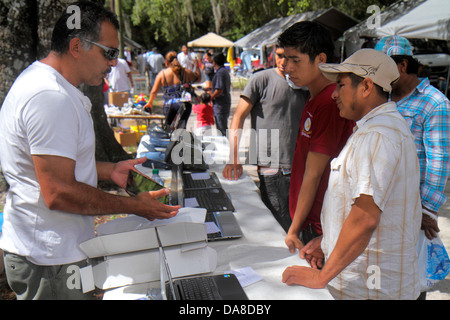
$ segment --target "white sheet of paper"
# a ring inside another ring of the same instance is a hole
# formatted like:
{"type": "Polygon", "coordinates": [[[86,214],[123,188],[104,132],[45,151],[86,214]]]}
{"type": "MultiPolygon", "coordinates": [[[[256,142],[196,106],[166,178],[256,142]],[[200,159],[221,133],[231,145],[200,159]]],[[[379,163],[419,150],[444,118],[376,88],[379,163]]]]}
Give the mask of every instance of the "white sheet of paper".
{"type": "Polygon", "coordinates": [[[227,271],[227,273],[232,273],[236,276],[242,287],[245,287],[250,285],[263,279],[262,276],[257,273],[253,268],[249,267],[243,267],[245,268],[241,268],[233,270],[227,271]]]}
{"type": "Polygon", "coordinates": [[[184,203],[185,207],[198,207],[199,205],[199,204],[196,198],[194,197],[192,198],[186,198],[184,199],[184,203]]]}
{"type": "Polygon", "coordinates": [[[206,180],[210,178],[210,174],[207,172],[198,172],[194,173],[191,173],[191,178],[194,180],[206,180]]]}

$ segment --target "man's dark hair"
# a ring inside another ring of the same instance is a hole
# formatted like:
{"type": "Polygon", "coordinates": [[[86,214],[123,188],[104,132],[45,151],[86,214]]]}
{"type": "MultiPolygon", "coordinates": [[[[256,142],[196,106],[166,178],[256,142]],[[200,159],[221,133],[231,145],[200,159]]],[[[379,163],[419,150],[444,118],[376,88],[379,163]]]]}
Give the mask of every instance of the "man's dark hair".
{"type": "Polygon", "coordinates": [[[283,48],[290,47],[294,48],[304,54],[309,56],[311,61],[314,61],[316,57],[322,52],[326,54],[327,58],[327,62],[334,62],[334,44],[330,32],[323,26],[318,23],[310,21],[301,21],[292,25],[279,36],[277,45],[283,48]]]}
{"type": "Polygon", "coordinates": [[[223,53],[216,53],[215,55],[214,53],[213,60],[217,65],[222,66],[225,64],[226,60],[226,59],[223,53]]]}
{"type": "Polygon", "coordinates": [[[398,64],[402,62],[404,61],[402,60],[407,60],[407,68],[406,73],[409,74],[416,74],[416,76],[419,72],[420,64],[418,60],[411,56],[405,55],[394,55],[390,57],[398,64]]]}
{"type": "MultiPolygon", "coordinates": [[[[71,6],[76,6],[80,14],[80,24],[79,28],[70,25],[70,23],[73,19],[74,12],[69,11],[69,13],[65,11],[56,23],[53,32],[51,42],[51,50],[61,54],[68,52],[70,40],[76,37],[81,39],[85,39],[96,42],[100,37],[101,27],[102,23],[106,21],[112,23],[117,30],[119,30],[119,23],[115,14],[98,4],[88,1],[81,1],[71,4],[71,6]]],[[[93,45],[87,42],[83,43],[84,48],[88,50],[93,45]]]]}
{"type": "MultiPolygon", "coordinates": [[[[352,87],[356,88],[364,79],[364,78],[353,73],[346,73],[346,75],[348,75],[351,80],[351,83],[352,87]]],[[[384,90],[382,87],[374,83],[374,85],[377,91],[377,93],[387,99],[389,99],[389,93],[385,91],[384,90]]]]}

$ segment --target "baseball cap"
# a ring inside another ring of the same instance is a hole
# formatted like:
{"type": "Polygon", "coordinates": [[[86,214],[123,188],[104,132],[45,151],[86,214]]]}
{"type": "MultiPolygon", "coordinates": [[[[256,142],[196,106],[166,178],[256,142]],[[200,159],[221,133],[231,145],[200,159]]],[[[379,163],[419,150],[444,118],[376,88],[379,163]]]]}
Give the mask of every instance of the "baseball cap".
{"type": "Polygon", "coordinates": [[[393,59],[391,58],[383,52],[368,48],[358,50],[340,64],[326,63],[319,64],[319,68],[325,77],[335,82],[339,74],[344,73],[354,73],[354,74],[364,78],[369,78],[376,84],[383,88],[384,91],[391,92],[392,89],[391,84],[400,77],[397,66],[393,59]]]}
{"type": "Polygon", "coordinates": [[[406,38],[399,36],[393,35],[395,36],[391,36],[385,37],[378,41],[375,47],[375,50],[381,51],[385,53],[390,56],[399,55],[413,56],[412,48],[411,44],[406,38]]]}

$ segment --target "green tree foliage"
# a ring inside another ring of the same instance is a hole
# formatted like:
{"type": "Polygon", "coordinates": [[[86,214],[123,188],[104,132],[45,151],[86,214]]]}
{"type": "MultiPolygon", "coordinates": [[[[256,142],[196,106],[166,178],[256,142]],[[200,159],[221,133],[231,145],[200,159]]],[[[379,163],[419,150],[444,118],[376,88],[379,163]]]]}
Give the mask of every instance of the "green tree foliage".
{"type": "Polygon", "coordinates": [[[296,14],[303,12],[319,10],[334,7],[359,20],[367,19],[372,14],[367,12],[368,5],[378,5],[381,9],[395,2],[395,0],[261,0],[257,1],[247,0],[122,0],[125,13],[129,15],[134,26],[140,36],[134,40],[140,41],[148,47],[155,45],[162,49],[179,49],[181,45],[208,32],[215,32],[231,40],[235,41],[271,20],[275,18],[296,14]]]}
{"type": "Polygon", "coordinates": [[[202,0],[196,1],[188,0],[184,1],[178,0],[135,0],[135,2],[131,16],[133,24],[138,26],[147,23],[151,26],[148,32],[148,36],[153,39],[157,43],[161,41],[171,43],[176,43],[178,46],[199,34],[199,30],[206,30],[214,23],[210,17],[212,12],[209,0],[202,0]]]}

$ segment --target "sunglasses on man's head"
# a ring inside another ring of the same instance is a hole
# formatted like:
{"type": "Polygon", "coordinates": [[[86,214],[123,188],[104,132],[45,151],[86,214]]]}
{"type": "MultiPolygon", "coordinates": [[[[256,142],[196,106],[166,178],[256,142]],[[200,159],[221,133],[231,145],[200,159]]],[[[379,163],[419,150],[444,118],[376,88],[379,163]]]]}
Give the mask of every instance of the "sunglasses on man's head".
{"type": "Polygon", "coordinates": [[[115,48],[111,48],[98,43],[87,39],[82,39],[85,41],[95,45],[103,49],[105,58],[109,60],[114,60],[118,58],[120,52],[119,49],[115,48]]]}

